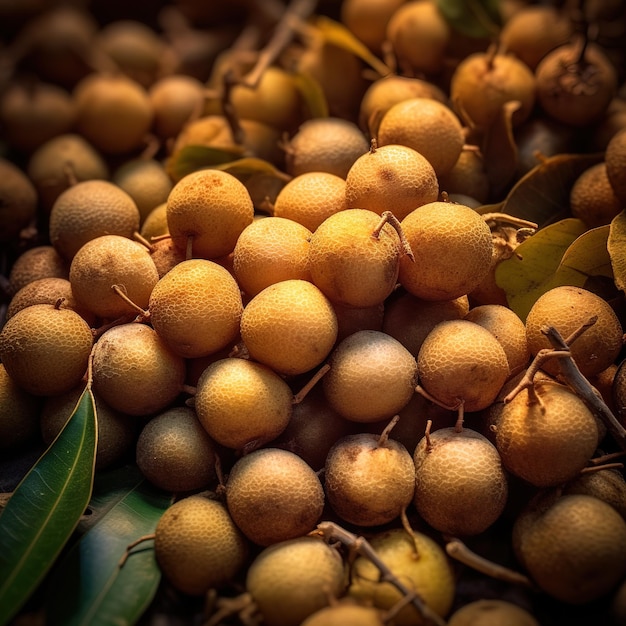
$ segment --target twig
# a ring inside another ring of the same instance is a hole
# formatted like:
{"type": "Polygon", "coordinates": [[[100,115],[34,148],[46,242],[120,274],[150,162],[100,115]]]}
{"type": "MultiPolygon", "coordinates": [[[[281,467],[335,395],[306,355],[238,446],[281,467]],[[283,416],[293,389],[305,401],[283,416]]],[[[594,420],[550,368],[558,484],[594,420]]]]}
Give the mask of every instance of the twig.
{"type": "Polygon", "coordinates": [[[320,368],[304,386],[300,391],[293,396],[292,401],[293,404],[298,404],[302,402],[306,396],[310,391],[319,381],[331,368],[330,364],[326,363],[320,368]]]}
{"type": "Polygon", "coordinates": [[[446,622],[426,604],[423,600],[414,590],[410,589],[400,580],[394,574],[380,558],[376,552],[365,538],[351,533],[335,523],[328,521],[324,521],[317,525],[317,532],[328,542],[335,541],[339,542],[372,562],[381,574],[380,581],[392,584],[404,596],[410,599],[410,604],[415,608],[426,623],[438,626],[445,626],[446,622]]]}

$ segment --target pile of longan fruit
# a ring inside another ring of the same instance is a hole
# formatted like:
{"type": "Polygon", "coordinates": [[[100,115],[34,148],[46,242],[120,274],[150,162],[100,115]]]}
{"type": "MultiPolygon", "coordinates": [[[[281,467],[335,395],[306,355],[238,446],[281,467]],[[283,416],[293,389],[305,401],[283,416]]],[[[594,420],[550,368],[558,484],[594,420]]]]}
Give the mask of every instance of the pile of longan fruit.
{"type": "Polygon", "coordinates": [[[512,187],[550,155],[597,156],[572,184],[565,213],[590,230],[617,222],[626,206],[626,3],[615,0],[456,3],[431,0],[238,0],[224,3],[178,0],[141,4],[37,0],[0,6],[0,290],[0,442],[5,492],[14,489],[27,457],[33,460],[59,434],[87,383],[96,398],[98,433],[95,472],[135,464],[150,484],[175,497],[154,530],[154,551],[164,579],[141,623],[152,624],[166,616],[209,625],[305,626],[626,624],[626,485],[623,468],[626,389],[624,295],[612,281],[548,287],[522,320],[496,278],[498,264],[542,227],[496,211],[512,187]],[[549,327],[570,346],[557,350],[549,327]],[[503,145],[502,160],[493,155],[494,136],[503,145]]]}

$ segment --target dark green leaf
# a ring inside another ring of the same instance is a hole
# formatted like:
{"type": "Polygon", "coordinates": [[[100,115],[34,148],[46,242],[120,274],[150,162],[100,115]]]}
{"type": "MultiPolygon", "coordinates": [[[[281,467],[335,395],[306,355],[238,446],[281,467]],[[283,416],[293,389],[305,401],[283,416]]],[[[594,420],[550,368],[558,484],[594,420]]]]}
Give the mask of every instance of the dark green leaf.
{"type": "Polygon", "coordinates": [[[152,544],[147,542],[134,548],[123,566],[118,565],[126,552],[127,546],[143,536],[153,533],[160,517],[171,503],[171,496],[151,486],[136,469],[126,468],[113,474],[118,482],[104,481],[111,483],[108,491],[96,491],[90,505],[96,514],[98,520],[71,550],[55,570],[47,595],[46,616],[48,625],[130,625],[135,623],[144,612],[154,596],[162,574],[156,562],[152,544]]]}
{"type": "Polygon", "coordinates": [[[496,268],[496,282],[506,293],[508,305],[524,321],[533,304],[544,293],[559,283],[556,274],[564,255],[573,242],[587,230],[584,223],[579,219],[569,218],[539,230],[516,248],[515,253],[511,258],[501,261],[496,268]]]}
{"type": "Polygon", "coordinates": [[[611,264],[614,275],[615,284],[620,291],[626,292],[626,211],[623,211],[612,220],[610,225],[607,246],[611,264]]]}
{"type": "Polygon", "coordinates": [[[173,154],[168,160],[166,166],[167,171],[174,181],[178,181],[188,174],[203,169],[230,162],[242,156],[244,149],[234,146],[230,149],[225,149],[199,145],[188,145],[173,154]]]}
{"type": "Polygon", "coordinates": [[[436,4],[450,26],[460,33],[473,38],[493,37],[498,33],[501,25],[500,0],[436,0],[436,4]]]}
{"type": "Polygon", "coordinates": [[[97,432],[94,398],[88,388],[82,395],[72,415],[58,436],[20,483],[0,515],[0,624],[5,624],[19,609],[28,598],[51,567],[77,525],[89,501],[93,482],[97,432]]]}

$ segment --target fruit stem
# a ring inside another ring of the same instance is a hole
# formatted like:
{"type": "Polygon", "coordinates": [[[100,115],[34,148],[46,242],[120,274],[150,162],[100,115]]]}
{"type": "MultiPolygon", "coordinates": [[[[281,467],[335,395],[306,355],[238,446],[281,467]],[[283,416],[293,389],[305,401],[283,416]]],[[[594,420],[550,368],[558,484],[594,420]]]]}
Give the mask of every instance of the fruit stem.
{"type": "Polygon", "coordinates": [[[458,411],[459,407],[459,403],[453,406],[446,405],[438,400],[433,396],[426,391],[423,387],[418,384],[415,388],[415,391],[431,402],[440,407],[447,410],[452,411],[458,411]]]}
{"type": "Polygon", "coordinates": [[[130,306],[145,320],[149,317],[149,311],[143,309],[137,305],[127,296],[126,291],[123,285],[114,284],[110,288],[130,306]]]}
{"type": "Polygon", "coordinates": [[[536,230],[538,228],[538,224],[533,222],[504,213],[499,212],[483,213],[483,219],[491,226],[490,222],[495,223],[492,225],[496,226],[500,223],[504,223],[521,228],[528,228],[536,230]]]}
{"type": "Polygon", "coordinates": [[[127,546],[125,551],[123,555],[118,563],[118,567],[121,569],[125,564],[133,549],[140,544],[150,540],[154,540],[156,534],[152,533],[140,537],[127,546]]]}
{"type": "Polygon", "coordinates": [[[376,239],[379,239],[382,229],[387,222],[395,229],[399,236],[402,248],[406,255],[414,262],[415,258],[408,240],[405,235],[400,222],[393,214],[391,211],[384,211],[381,215],[381,219],[373,231],[371,236],[376,239]]]}
{"type": "Polygon", "coordinates": [[[326,363],[321,367],[305,385],[301,389],[298,393],[293,396],[292,400],[292,404],[297,404],[301,403],[315,385],[331,368],[330,364],[326,363]]]}
{"type": "Polygon", "coordinates": [[[452,558],[468,566],[477,571],[487,575],[492,578],[534,589],[534,586],[529,578],[523,574],[493,562],[479,555],[472,551],[459,539],[455,537],[446,537],[445,551],[452,558]]]}
{"type": "Polygon", "coordinates": [[[150,253],[154,252],[155,248],[147,239],[142,236],[139,232],[135,231],[133,234],[133,238],[146,248],[150,253]]]}
{"type": "Polygon", "coordinates": [[[432,420],[428,419],[426,424],[424,436],[426,444],[425,443],[427,453],[429,453],[433,450],[432,441],[430,436],[432,425],[432,420]]]}
{"type": "Polygon", "coordinates": [[[193,258],[193,254],[192,250],[193,246],[193,234],[192,236],[191,234],[187,236],[186,247],[186,251],[185,256],[186,260],[189,260],[193,258]]]}
{"type": "Polygon", "coordinates": [[[376,447],[379,448],[384,446],[389,438],[389,434],[399,421],[400,417],[399,415],[395,415],[386,426],[382,432],[377,442],[376,447]]]}
{"type": "Polygon", "coordinates": [[[615,459],[620,459],[626,456],[626,451],[621,451],[617,452],[601,455],[603,456],[592,458],[589,462],[593,465],[601,465],[612,462],[615,459]]]}
{"type": "Polygon", "coordinates": [[[380,582],[387,582],[393,585],[401,594],[407,598],[407,604],[409,603],[415,608],[426,623],[438,626],[445,626],[446,622],[426,604],[422,598],[413,590],[409,589],[401,580],[397,578],[389,568],[380,558],[369,542],[363,536],[358,536],[346,530],[334,522],[325,521],[318,524],[315,534],[319,535],[327,542],[337,541],[356,553],[368,559],[380,572],[380,582]]]}
{"type": "Polygon", "coordinates": [[[253,598],[247,591],[237,596],[219,598],[216,603],[218,609],[207,621],[203,622],[203,626],[218,626],[228,621],[228,618],[238,614],[242,623],[250,623],[247,618],[258,609],[253,598]]]}
{"type": "Polygon", "coordinates": [[[583,468],[580,472],[580,474],[587,474],[603,470],[617,469],[620,470],[624,468],[624,463],[615,462],[613,463],[608,463],[601,465],[590,466],[583,468]]]}

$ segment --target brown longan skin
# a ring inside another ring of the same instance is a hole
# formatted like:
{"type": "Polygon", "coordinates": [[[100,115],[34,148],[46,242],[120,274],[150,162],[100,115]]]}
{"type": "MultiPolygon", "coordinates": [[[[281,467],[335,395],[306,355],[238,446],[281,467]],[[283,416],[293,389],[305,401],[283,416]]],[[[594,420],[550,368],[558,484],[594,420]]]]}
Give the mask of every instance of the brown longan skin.
{"type": "Polygon", "coordinates": [[[225,486],[227,507],[235,523],[250,540],[259,546],[266,546],[305,535],[314,529],[323,512],[325,499],[322,484],[313,469],[299,456],[286,450],[270,447],[253,451],[239,459],[232,467],[225,486]]]}
{"type": "Polygon", "coordinates": [[[5,158],[0,158],[0,242],[9,242],[18,236],[21,230],[35,219],[37,207],[37,192],[32,182],[22,170],[5,158]]]}
{"type": "Polygon", "coordinates": [[[0,362],[0,449],[12,450],[35,440],[39,432],[39,414],[41,403],[39,398],[25,391],[9,376],[4,365],[0,362]]]}
{"type": "Polygon", "coordinates": [[[504,624],[508,626],[541,626],[532,614],[521,606],[510,601],[498,599],[479,599],[467,603],[456,610],[448,619],[448,626],[500,626],[504,624]]]}
{"type": "Polygon", "coordinates": [[[606,173],[615,195],[621,200],[622,204],[626,203],[626,129],[620,132],[616,132],[607,145],[605,155],[606,173]]]}
{"type": "Polygon", "coordinates": [[[573,217],[581,219],[589,229],[609,224],[623,209],[623,203],[615,193],[607,174],[607,167],[605,162],[601,162],[585,170],[575,181],[570,191],[570,209],[573,217]]]}
{"type": "Polygon", "coordinates": [[[62,258],[52,245],[43,245],[27,249],[16,259],[9,274],[9,294],[13,296],[23,287],[27,284],[38,279],[51,277],[69,279],[69,265],[66,260],[62,258]]]}

